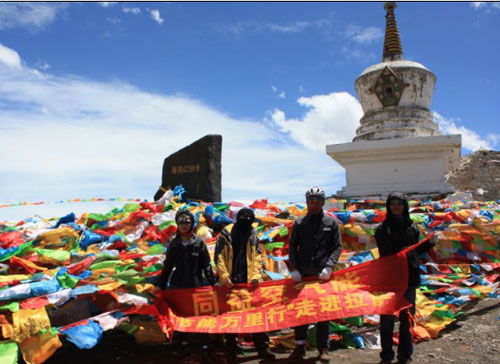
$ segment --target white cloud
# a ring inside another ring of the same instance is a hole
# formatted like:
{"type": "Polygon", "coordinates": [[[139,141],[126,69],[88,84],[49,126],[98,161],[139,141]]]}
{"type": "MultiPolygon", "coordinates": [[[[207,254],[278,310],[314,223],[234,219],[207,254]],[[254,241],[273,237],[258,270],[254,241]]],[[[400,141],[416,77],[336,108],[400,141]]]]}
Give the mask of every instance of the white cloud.
{"type": "Polygon", "coordinates": [[[0,45],[0,62],[1,62],[11,68],[17,68],[17,69],[21,68],[21,59],[18,53],[14,50],[10,48],[6,47],[1,44],[0,45]]]}
{"type": "MultiPolygon", "coordinates": [[[[122,81],[98,82],[75,76],[57,76],[34,71],[22,66],[22,59],[20,68],[14,70],[0,62],[0,120],[9,121],[0,123],[0,155],[4,155],[0,172],[0,203],[15,203],[19,201],[51,201],[82,197],[135,197],[151,199],[161,180],[161,167],[165,157],[206,134],[221,134],[223,138],[222,168],[223,200],[267,198],[276,201],[290,201],[303,199],[303,191],[312,185],[320,185],[332,194],[343,184],[343,170],[321,150],[315,153],[289,141],[273,126],[262,121],[233,118],[195,99],[185,96],[148,93],[122,81]]],[[[303,105],[321,109],[319,102],[313,97],[310,104],[304,98],[303,105]]],[[[334,128],[336,115],[334,111],[332,121],[334,128]]]]}
{"type": "Polygon", "coordinates": [[[280,24],[269,22],[249,21],[244,22],[239,22],[235,24],[218,26],[218,29],[220,32],[233,34],[236,35],[241,35],[251,33],[271,32],[289,34],[298,33],[303,31],[311,25],[308,21],[297,21],[287,24],[280,24]]]}
{"type": "Polygon", "coordinates": [[[347,38],[361,44],[368,44],[378,40],[382,39],[385,33],[380,28],[372,27],[363,28],[357,25],[351,25],[347,27],[346,34],[347,38]]]}
{"type": "Polygon", "coordinates": [[[290,24],[283,25],[272,23],[268,23],[264,26],[269,30],[274,32],[285,33],[295,33],[300,32],[304,30],[310,25],[309,22],[305,21],[296,21],[290,24]]]}
{"type": "Polygon", "coordinates": [[[0,29],[23,28],[32,31],[38,31],[43,29],[55,20],[59,13],[69,6],[67,3],[28,2],[0,2],[0,29]]]}
{"type": "Polygon", "coordinates": [[[459,121],[454,119],[448,119],[436,112],[433,112],[434,120],[438,123],[439,127],[443,134],[462,134],[462,148],[471,151],[475,151],[481,149],[493,149],[492,144],[498,143],[498,140],[500,140],[500,135],[496,134],[489,134],[486,140],[482,139],[479,134],[474,131],[463,126],[457,126],[456,122],[459,121]]]}
{"type": "Polygon", "coordinates": [[[98,2],[98,5],[102,7],[107,8],[112,7],[118,4],[118,2],[98,2]]]}
{"type": "Polygon", "coordinates": [[[114,17],[107,17],[107,21],[114,25],[117,24],[121,23],[121,19],[114,17]]]}
{"type": "Polygon", "coordinates": [[[44,71],[48,70],[51,66],[47,62],[39,60],[37,60],[35,66],[38,69],[44,71]]]}
{"type": "Polygon", "coordinates": [[[476,10],[481,10],[489,14],[496,13],[496,9],[500,9],[500,2],[471,2],[470,5],[472,7],[476,10]]]}
{"type": "Polygon", "coordinates": [[[341,49],[341,52],[345,59],[352,61],[356,61],[362,63],[367,63],[373,61],[377,59],[377,55],[375,53],[352,47],[343,46],[341,49]]]}
{"type": "Polygon", "coordinates": [[[159,10],[153,9],[154,10],[149,10],[148,8],[148,10],[150,13],[152,19],[160,25],[164,22],[164,19],[162,18],[161,17],[159,10]]]}
{"type": "Polygon", "coordinates": [[[486,7],[486,2],[471,2],[470,5],[472,7],[475,9],[479,9],[484,7],[485,5],[486,7]]]}
{"type": "Polygon", "coordinates": [[[274,94],[275,93],[279,98],[284,99],[286,96],[286,94],[284,90],[281,90],[277,87],[273,85],[271,85],[271,88],[274,94]]]}
{"type": "Polygon", "coordinates": [[[310,97],[302,97],[297,100],[299,104],[309,109],[301,119],[287,119],[285,113],[277,108],[271,114],[271,121],[284,132],[290,133],[290,136],[296,141],[312,151],[324,151],[327,144],[335,144],[339,143],[350,142],[355,135],[355,131],[359,124],[359,120],[363,114],[360,104],[353,96],[346,92],[337,92],[326,95],[318,95],[310,97]]]}
{"type": "Polygon", "coordinates": [[[126,13],[131,13],[135,15],[137,15],[141,14],[141,9],[137,7],[130,8],[126,7],[121,10],[126,13]]]}
{"type": "Polygon", "coordinates": [[[500,134],[487,134],[486,138],[489,143],[493,146],[495,147],[500,146],[500,134]]]}

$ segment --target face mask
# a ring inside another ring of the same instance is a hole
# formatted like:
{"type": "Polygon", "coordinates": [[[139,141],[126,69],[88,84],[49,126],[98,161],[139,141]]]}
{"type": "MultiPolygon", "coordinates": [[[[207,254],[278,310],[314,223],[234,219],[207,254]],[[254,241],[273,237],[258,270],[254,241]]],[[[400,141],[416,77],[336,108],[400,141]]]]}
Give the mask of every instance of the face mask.
{"type": "Polygon", "coordinates": [[[236,223],[236,224],[239,228],[246,229],[250,228],[252,224],[252,221],[247,219],[238,219],[236,223]]]}

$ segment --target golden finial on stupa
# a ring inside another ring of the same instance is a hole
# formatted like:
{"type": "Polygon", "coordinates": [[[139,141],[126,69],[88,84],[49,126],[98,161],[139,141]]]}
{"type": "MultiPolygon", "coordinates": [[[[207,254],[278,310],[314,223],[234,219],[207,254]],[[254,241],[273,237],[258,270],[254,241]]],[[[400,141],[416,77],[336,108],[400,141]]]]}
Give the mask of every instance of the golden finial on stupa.
{"type": "Polygon", "coordinates": [[[385,37],[383,51],[383,62],[393,61],[402,59],[402,55],[403,53],[397,26],[394,13],[394,9],[396,8],[396,2],[387,2],[384,4],[384,8],[387,12],[386,17],[386,24],[385,37]]]}

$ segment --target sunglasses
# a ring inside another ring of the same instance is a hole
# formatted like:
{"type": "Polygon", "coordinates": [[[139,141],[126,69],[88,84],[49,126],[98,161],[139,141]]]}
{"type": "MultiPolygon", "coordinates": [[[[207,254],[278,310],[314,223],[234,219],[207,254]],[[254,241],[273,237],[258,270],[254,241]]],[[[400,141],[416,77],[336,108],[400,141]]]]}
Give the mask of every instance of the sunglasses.
{"type": "Polygon", "coordinates": [[[177,223],[180,224],[192,224],[192,223],[191,219],[187,218],[182,218],[182,217],[178,219],[177,223]]]}

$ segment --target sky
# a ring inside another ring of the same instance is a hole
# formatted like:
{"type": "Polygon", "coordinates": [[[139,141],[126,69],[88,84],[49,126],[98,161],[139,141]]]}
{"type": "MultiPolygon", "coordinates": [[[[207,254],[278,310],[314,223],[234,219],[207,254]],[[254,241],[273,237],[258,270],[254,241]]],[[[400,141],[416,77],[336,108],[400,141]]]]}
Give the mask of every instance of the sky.
{"type": "MultiPolygon", "coordinates": [[[[222,134],[222,201],[267,198],[271,201],[299,201],[308,187],[317,185],[332,195],[345,184],[345,170],[326,154],[324,145],[351,142],[363,113],[353,83],[366,67],[381,62],[385,23],[383,2],[327,2],[221,2],[217,3],[183,2],[82,2],[78,3],[0,2],[0,204],[63,200],[77,198],[141,198],[151,200],[161,181],[163,158],[207,134],[222,134]]],[[[500,73],[498,69],[500,54],[500,3],[399,2],[395,12],[405,59],[422,63],[438,77],[431,110],[443,134],[462,134],[462,155],[480,149],[500,149],[500,73]]],[[[13,208],[2,208],[0,219],[13,213],[13,208]]]]}

